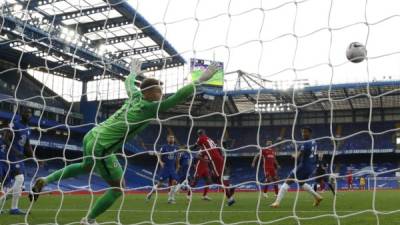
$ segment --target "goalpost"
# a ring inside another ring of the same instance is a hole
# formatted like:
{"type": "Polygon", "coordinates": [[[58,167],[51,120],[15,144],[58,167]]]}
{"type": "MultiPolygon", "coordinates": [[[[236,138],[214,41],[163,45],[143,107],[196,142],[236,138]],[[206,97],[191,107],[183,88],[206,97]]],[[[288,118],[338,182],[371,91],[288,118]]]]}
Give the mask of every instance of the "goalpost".
{"type": "MultiPolygon", "coordinates": [[[[154,201],[142,209],[130,208],[131,204],[142,206],[142,193],[154,187],[158,165],[140,164],[146,168],[128,164],[135,158],[156,153],[163,142],[164,129],[172,124],[183,129],[185,141],[182,145],[191,146],[196,139],[195,130],[201,126],[221,130],[215,140],[225,156],[224,167],[228,155],[261,153],[264,144],[265,127],[274,125],[266,115],[281,113],[291,114],[281,123],[290,128],[290,134],[277,142],[274,146],[292,145],[290,154],[298,152],[300,142],[298,127],[311,122],[330,124],[327,135],[314,134],[316,141],[331,140],[332,144],[329,172],[334,175],[334,163],[340,150],[335,141],[345,141],[362,134],[368,135],[370,155],[367,163],[374,169],[375,145],[379,141],[376,136],[397,131],[399,126],[377,131],[372,127],[375,121],[386,121],[384,110],[377,116],[375,108],[399,108],[394,97],[399,90],[400,70],[398,66],[400,47],[397,31],[400,6],[397,2],[319,0],[283,1],[195,0],[191,1],[97,0],[0,0],[0,82],[1,132],[11,131],[14,135],[22,131],[4,125],[20,117],[20,108],[29,108],[34,117],[30,124],[32,149],[44,158],[33,158],[33,165],[28,157],[18,160],[0,160],[6,164],[26,163],[28,169],[23,194],[28,194],[36,178],[81,159],[82,139],[86,132],[111,116],[127,97],[123,80],[129,73],[131,58],[143,60],[144,77],[158,78],[164,85],[163,93],[171,95],[197,78],[202,70],[212,61],[218,61],[225,71],[237,71],[225,78],[222,71],[217,80],[195,88],[202,96],[194,96],[178,107],[181,113],[177,115],[158,113],[151,121],[151,137],[141,137],[155,142],[149,144],[126,135],[123,144],[124,151],[117,154],[123,166],[125,176],[132,174],[142,181],[138,187],[128,181],[120,202],[114,204],[115,219],[102,223],[155,224],[275,224],[287,221],[303,224],[310,220],[331,219],[341,225],[341,220],[364,213],[373,213],[376,223],[380,225],[380,216],[398,213],[400,209],[381,211],[375,202],[377,190],[392,187],[399,188],[399,177],[380,177],[378,171],[371,171],[372,175],[367,178],[367,188],[372,192],[373,200],[369,208],[343,214],[338,207],[339,196],[333,196],[329,210],[318,214],[306,215],[299,207],[304,199],[297,184],[292,186],[295,190],[294,199],[286,209],[278,212],[285,216],[266,217],[275,211],[266,207],[260,189],[252,209],[237,210],[252,214],[236,221],[226,220],[225,213],[235,214],[235,209],[226,207],[226,198],[214,199],[212,210],[196,210],[199,199],[192,197],[186,205],[171,206],[171,217],[160,216],[164,187],[157,188],[154,201]],[[223,139],[229,128],[233,126],[232,117],[250,115],[257,119],[248,122],[256,131],[255,143],[227,148],[223,146],[223,139]],[[345,55],[346,45],[355,41],[363,43],[368,51],[368,58],[359,64],[349,62],[345,55]],[[338,123],[348,123],[357,116],[365,118],[356,121],[368,125],[341,136],[334,127],[338,123]],[[302,117],[302,112],[324,112],[324,122],[302,117]],[[365,110],[363,115],[344,115],[341,122],[335,117],[343,110],[365,110]],[[389,89],[371,88],[378,80],[385,84],[395,82],[389,89]],[[201,100],[210,102],[219,99],[222,105],[202,107],[201,100]],[[147,214],[144,221],[131,220],[136,214],[147,214]],[[234,95],[242,95],[241,105],[234,106],[234,95]],[[205,220],[193,220],[194,214],[204,212],[205,220]],[[308,91],[311,102],[296,97],[308,91]],[[218,117],[218,121],[200,122],[212,116],[218,117]],[[130,202],[130,193],[139,193],[134,202],[130,202]],[[133,12],[139,12],[128,19],[123,18],[133,12]],[[40,166],[41,162],[47,163],[51,169],[40,166]],[[228,107],[237,108],[235,112],[228,112],[228,107]],[[340,90],[332,88],[337,84],[342,85],[340,90]],[[381,100],[388,97],[388,106],[381,100]],[[56,149],[58,153],[44,153],[56,149]],[[313,92],[313,87],[321,88],[313,92]],[[207,217],[208,213],[217,215],[207,217]]],[[[63,204],[68,201],[68,194],[79,190],[91,194],[85,201],[82,216],[93,206],[98,193],[111,189],[103,185],[92,169],[88,181],[76,180],[76,187],[59,181],[45,189],[45,193],[60,194],[59,201],[48,223],[63,224],[63,204]]],[[[258,163],[254,180],[231,184],[235,187],[250,184],[260,187],[266,183],[257,176],[263,170],[262,163],[258,163]]],[[[26,209],[33,213],[24,216],[24,224],[35,223],[35,203],[30,203],[26,209]]],[[[400,119],[393,112],[388,120],[395,121],[400,119]]],[[[191,151],[191,165],[198,151],[191,151]]],[[[204,189],[201,185],[190,190],[204,189]]],[[[346,179],[346,174],[335,178],[346,179]]],[[[75,218],[71,223],[76,223],[81,218],[75,218]]]]}

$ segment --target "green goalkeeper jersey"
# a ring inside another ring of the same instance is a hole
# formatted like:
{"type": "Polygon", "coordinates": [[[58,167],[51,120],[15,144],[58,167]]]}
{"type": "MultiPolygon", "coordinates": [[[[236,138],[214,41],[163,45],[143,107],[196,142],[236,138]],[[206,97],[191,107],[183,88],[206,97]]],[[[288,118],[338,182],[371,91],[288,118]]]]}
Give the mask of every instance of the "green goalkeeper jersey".
{"type": "Polygon", "coordinates": [[[188,97],[192,95],[195,90],[195,85],[192,83],[183,87],[175,93],[175,94],[160,102],[152,102],[144,100],[140,90],[135,86],[136,74],[132,73],[127,78],[125,81],[125,86],[128,97],[123,106],[105,121],[101,123],[91,130],[87,135],[92,135],[93,138],[96,138],[96,147],[95,151],[106,151],[109,153],[113,152],[121,148],[124,142],[133,137],[140,132],[150,123],[151,119],[155,119],[158,112],[163,112],[180,103],[184,102],[188,97]]]}

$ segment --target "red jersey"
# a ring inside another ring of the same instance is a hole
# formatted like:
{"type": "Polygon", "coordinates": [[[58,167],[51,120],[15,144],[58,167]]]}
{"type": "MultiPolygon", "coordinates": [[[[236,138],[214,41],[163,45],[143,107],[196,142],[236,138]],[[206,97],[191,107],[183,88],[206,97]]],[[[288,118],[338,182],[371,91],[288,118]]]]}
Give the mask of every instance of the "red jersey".
{"type": "Polygon", "coordinates": [[[196,170],[200,170],[202,171],[207,170],[208,172],[209,166],[209,156],[205,153],[207,152],[200,152],[198,162],[197,160],[196,170]]]}
{"type": "Polygon", "coordinates": [[[275,150],[274,148],[267,148],[262,150],[262,155],[264,159],[264,168],[267,169],[275,169],[275,159],[276,155],[275,150]]]}
{"type": "Polygon", "coordinates": [[[200,146],[201,150],[210,157],[211,161],[211,167],[214,171],[214,175],[217,177],[221,176],[223,171],[224,165],[224,158],[220,150],[213,141],[213,140],[209,138],[205,135],[201,135],[198,139],[197,141],[197,145],[200,146]]]}
{"type": "Polygon", "coordinates": [[[353,177],[352,174],[349,174],[347,178],[347,182],[350,183],[354,182],[353,181],[353,177]]]}
{"type": "Polygon", "coordinates": [[[222,158],[223,160],[223,157],[219,149],[213,141],[205,135],[201,135],[198,139],[197,141],[197,145],[199,145],[202,150],[207,150],[207,152],[210,156],[213,161],[218,160],[222,158]]]}

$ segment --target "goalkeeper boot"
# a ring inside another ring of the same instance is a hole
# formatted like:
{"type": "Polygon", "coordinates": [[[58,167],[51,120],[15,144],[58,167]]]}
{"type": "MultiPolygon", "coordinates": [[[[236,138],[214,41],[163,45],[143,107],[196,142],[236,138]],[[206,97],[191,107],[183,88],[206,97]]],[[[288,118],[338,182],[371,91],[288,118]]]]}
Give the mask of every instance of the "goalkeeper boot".
{"type": "Polygon", "coordinates": [[[268,198],[268,194],[267,193],[263,193],[263,197],[266,198],[268,198]]]}
{"type": "Polygon", "coordinates": [[[34,187],[33,185],[31,193],[29,193],[29,199],[32,203],[32,201],[37,201],[42,190],[45,185],[45,180],[42,178],[38,178],[35,182],[34,187]]]}
{"type": "Polygon", "coordinates": [[[85,216],[80,222],[81,225],[98,225],[98,223],[94,220],[96,219],[87,219],[85,216]]]}
{"type": "Polygon", "coordinates": [[[324,199],[321,197],[316,197],[314,201],[314,202],[313,206],[316,207],[317,207],[321,204],[319,203],[324,199]]]}

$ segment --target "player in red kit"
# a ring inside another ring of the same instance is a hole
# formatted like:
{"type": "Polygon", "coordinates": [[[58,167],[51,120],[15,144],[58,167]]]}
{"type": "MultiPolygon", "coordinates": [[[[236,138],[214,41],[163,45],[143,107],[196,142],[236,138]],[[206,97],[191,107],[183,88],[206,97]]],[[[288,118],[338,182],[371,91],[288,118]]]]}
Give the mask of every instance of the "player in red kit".
{"type": "MultiPolygon", "coordinates": [[[[272,147],[273,142],[269,140],[268,139],[266,143],[267,147],[263,149],[261,153],[263,158],[263,163],[265,179],[265,183],[275,182],[279,180],[277,173],[277,169],[279,168],[279,165],[276,159],[276,151],[274,147],[272,147]]],[[[252,167],[254,168],[260,155],[261,154],[257,154],[254,158],[252,163],[252,167]]],[[[265,185],[264,188],[263,193],[264,197],[268,197],[267,193],[268,191],[268,185],[265,185]]],[[[276,182],[274,185],[274,189],[276,196],[278,193],[278,185],[276,182]]]]}
{"type": "MultiPolygon", "coordinates": [[[[212,169],[212,177],[214,182],[223,186],[228,187],[230,186],[229,176],[224,169],[224,157],[220,150],[214,142],[214,141],[207,136],[205,130],[199,129],[197,133],[198,137],[196,144],[209,155],[210,159],[210,165],[212,169]]],[[[235,201],[234,196],[234,188],[224,188],[225,194],[228,200],[228,206],[234,205],[235,201]]]]}
{"type": "MultiPolygon", "coordinates": [[[[212,184],[211,176],[209,168],[210,158],[208,154],[205,151],[201,150],[200,151],[197,157],[197,162],[195,166],[194,180],[190,183],[190,187],[195,187],[200,179],[204,179],[206,185],[207,185],[204,189],[202,199],[205,200],[211,200],[211,198],[209,198],[207,194],[209,189],[208,185],[212,184]]],[[[187,195],[188,199],[190,198],[191,192],[190,188],[187,195]]]]}
{"type": "Polygon", "coordinates": [[[348,171],[347,180],[348,190],[353,190],[353,175],[351,170],[348,171]]]}

